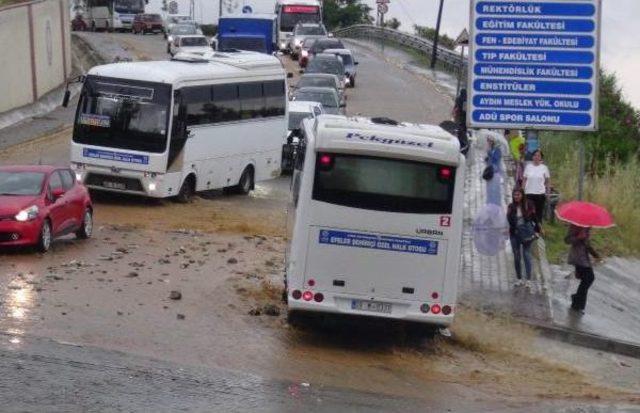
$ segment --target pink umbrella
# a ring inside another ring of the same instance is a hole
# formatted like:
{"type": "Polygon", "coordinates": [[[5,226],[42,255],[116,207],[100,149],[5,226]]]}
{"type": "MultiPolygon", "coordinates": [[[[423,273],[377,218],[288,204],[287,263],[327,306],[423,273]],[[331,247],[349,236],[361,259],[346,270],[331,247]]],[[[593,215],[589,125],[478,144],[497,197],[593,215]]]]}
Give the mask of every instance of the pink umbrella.
{"type": "Polygon", "coordinates": [[[615,226],[613,219],[609,212],[603,207],[599,205],[582,201],[571,201],[557,207],[555,211],[556,216],[561,220],[580,227],[609,228],[615,226]]]}

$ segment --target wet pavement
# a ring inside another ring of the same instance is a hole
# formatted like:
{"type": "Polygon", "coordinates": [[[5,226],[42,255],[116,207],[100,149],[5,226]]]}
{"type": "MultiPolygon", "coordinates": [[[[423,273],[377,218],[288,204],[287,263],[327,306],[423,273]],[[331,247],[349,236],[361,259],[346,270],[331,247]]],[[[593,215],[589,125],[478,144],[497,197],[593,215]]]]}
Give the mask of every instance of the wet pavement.
{"type": "Polygon", "coordinates": [[[594,334],[632,343],[640,346],[640,314],[638,308],[640,301],[640,261],[636,259],[623,259],[614,257],[608,259],[602,264],[594,267],[595,281],[589,291],[587,307],[584,314],[577,313],[569,309],[570,303],[570,295],[576,292],[579,280],[575,279],[573,267],[566,265],[553,267],[553,308],[554,324],[594,334]]]}
{"type": "MultiPolygon", "coordinates": [[[[280,298],[285,241],[283,237],[289,177],[261,183],[250,197],[230,196],[218,191],[204,194],[191,204],[104,195],[96,196],[96,237],[84,242],[70,237],[57,242],[46,256],[23,250],[0,253],[0,330],[8,333],[0,338],[0,398],[5,402],[3,410],[92,411],[247,411],[387,411],[424,410],[466,412],[621,412],[640,403],[640,365],[635,361],[540,339],[534,332],[504,317],[483,315],[462,306],[450,339],[426,340],[395,324],[354,325],[337,322],[310,324],[300,330],[289,327],[280,298]]],[[[404,71],[365,48],[355,48],[360,62],[357,89],[349,92],[348,112],[378,115],[382,98],[391,114],[405,120],[437,123],[448,117],[451,100],[415,73],[404,71]]],[[[49,162],[68,163],[68,130],[0,152],[0,164],[44,158],[49,162]]],[[[162,52],[161,37],[105,34],[101,42],[113,37],[121,44],[127,43],[137,57],[162,52]]],[[[476,267],[465,273],[465,283],[477,289],[476,277],[506,277],[502,272],[485,274],[476,267]]],[[[502,290],[499,278],[497,293],[504,297],[512,292],[502,290]]]]}

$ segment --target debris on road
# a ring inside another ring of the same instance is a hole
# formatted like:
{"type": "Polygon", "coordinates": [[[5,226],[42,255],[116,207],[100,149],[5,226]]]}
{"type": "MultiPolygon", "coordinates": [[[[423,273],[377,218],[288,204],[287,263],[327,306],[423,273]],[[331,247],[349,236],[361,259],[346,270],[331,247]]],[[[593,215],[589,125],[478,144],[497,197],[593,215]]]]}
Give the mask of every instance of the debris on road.
{"type": "Polygon", "coordinates": [[[169,298],[172,300],[181,300],[182,296],[181,292],[176,290],[172,290],[170,293],[169,298]]]}

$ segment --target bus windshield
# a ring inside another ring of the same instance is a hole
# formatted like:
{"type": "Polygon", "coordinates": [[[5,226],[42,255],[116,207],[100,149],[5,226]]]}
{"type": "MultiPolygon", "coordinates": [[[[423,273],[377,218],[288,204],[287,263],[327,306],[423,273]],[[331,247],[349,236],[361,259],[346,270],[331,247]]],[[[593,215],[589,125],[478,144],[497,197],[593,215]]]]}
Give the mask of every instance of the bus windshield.
{"type": "Polygon", "coordinates": [[[424,214],[428,213],[447,214],[452,212],[455,175],[455,168],[421,162],[385,158],[340,154],[322,153],[317,156],[313,193],[314,200],[355,208],[391,212],[424,214]]]}
{"type": "Polygon", "coordinates": [[[114,10],[119,13],[128,14],[135,14],[144,13],[145,4],[144,0],[114,0],[114,10]]]}
{"type": "Polygon", "coordinates": [[[168,85],[118,79],[87,77],[81,95],[74,128],[73,139],[76,143],[156,153],[163,153],[166,148],[171,91],[171,87],[168,85]]]}
{"type": "Polygon", "coordinates": [[[290,6],[283,6],[280,18],[280,30],[284,32],[292,32],[298,23],[321,23],[320,8],[317,6],[310,6],[302,5],[298,6],[292,5],[290,6]]]}

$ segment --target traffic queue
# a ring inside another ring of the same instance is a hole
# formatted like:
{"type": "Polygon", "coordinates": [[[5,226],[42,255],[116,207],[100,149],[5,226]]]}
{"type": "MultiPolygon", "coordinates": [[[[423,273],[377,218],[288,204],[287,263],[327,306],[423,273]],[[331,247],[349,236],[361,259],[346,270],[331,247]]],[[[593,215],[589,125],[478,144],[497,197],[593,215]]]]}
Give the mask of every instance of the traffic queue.
{"type": "Polygon", "coordinates": [[[116,63],[95,67],[78,80],[82,83],[70,146],[71,168],[41,167],[0,167],[0,246],[34,245],[45,253],[55,237],[73,233],[81,239],[92,236],[94,206],[87,190],[161,198],[187,203],[199,192],[220,189],[247,195],[259,182],[279,177],[284,169],[292,172],[287,230],[289,242],[283,295],[293,317],[313,313],[353,314],[406,320],[443,328],[452,322],[455,308],[462,227],[464,164],[457,139],[437,126],[408,124],[384,118],[345,117],[346,102],[345,89],[355,87],[357,61],[340,40],[313,34],[309,40],[300,34],[327,32],[321,24],[297,24],[289,52],[304,68],[296,85],[288,85],[294,73],[287,73],[279,58],[271,54],[237,50],[177,51],[169,61],[116,63]]]}

